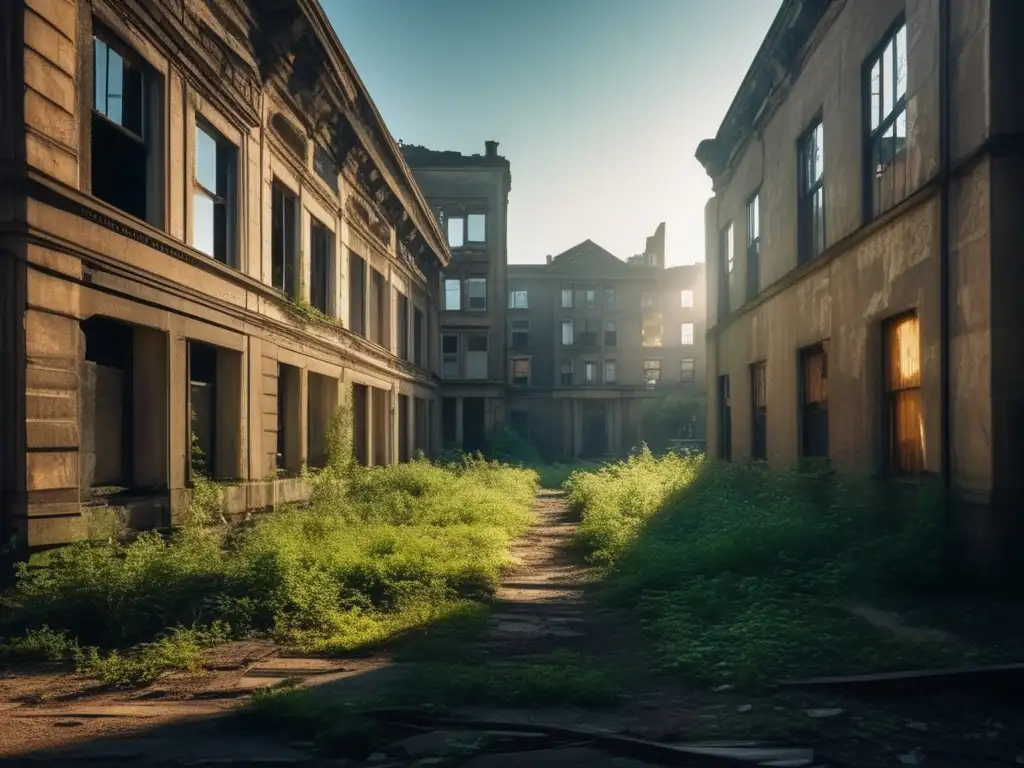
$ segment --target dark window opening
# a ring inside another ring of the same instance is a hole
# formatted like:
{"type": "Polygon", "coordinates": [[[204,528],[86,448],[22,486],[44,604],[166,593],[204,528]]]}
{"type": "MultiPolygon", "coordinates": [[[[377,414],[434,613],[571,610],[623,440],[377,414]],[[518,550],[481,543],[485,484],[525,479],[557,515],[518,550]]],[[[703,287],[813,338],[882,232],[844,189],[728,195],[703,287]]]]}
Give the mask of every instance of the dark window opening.
{"type": "Polygon", "coordinates": [[[463,449],[468,453],[474,453],[478,451],[486,451],[487,447],[486,408],[486,398],[480,397],[466,397],[462,399],[463,409],[463,449]]]}
{"type": "Polygon", "coordinates": [[[424,345],[425,340],[424,327],[424,313],[418,309],[414,309],[413,316],[413,327],[414,361],[417,365],[426,366],[426,357],[424,345]]]}
{"type": "Polygon", "coordinates": [[[235,228],[236,214],[236,148],[203,121],[197,120],[195,127],[194,183],[192,221],[193,247],[229,266],[236,266],[235,228]]]}
{"type": "Polygon", "coordinates": [[[411,460],[410,442],[411,433],[410,426],[410,400],[409,396],[400,394],[398,397],[398,459],[401,464],[411,460]]]}
{"type": "Polygon", "coordinates": [[[465,378],[479,380],[487,379],[489,374],[488,365],[488,335],[484,333],[471,333],[467,335],[466,348],[465,378]]]}
{"type": "Polygon", "coordinates": [[[457,412],[458,402],[456,398],[448,397],[442,398],[442,422],[441,426],[442,430],[442,441],[445,446],[452,446],[457,444],[457,412]]]}
{"type": "Polygon", "coordinates": [[[334,284],[333,276],[334,236],[333,232],[314,218],[311,222],[310,236],[311,258],[310,300],[313,307],[326,315],[332,315],[334,284]]]}
{"type": "Polygon", "coordinates": [[[329,450],[328,440],[331,421],[337,409],[339,384],[337,379],[311,372],[307,373],[307,461],[310,468],[322,468],[327,466],[329,450]]]}
{"type": "Polygon", "coordinates": [[[487,307],[487,282],[486,278],[470,278],[466,280],[466,285],[468,297],[468,307],[469,311],[486,311],[487,307]]]}
{"type": "Polygon", "coordinates": [[[681,360],[680,375],[680,379],[681,383],[695,383],[695,359],[684,359],[681,360]]]}
{"type": "Polygon", "coordinates": [[[459,336],[455,333],[444,333],[442,336],[442,378],[447,379],[455,379],[459,378],[459,336]]]}
{"type": "Polygon", "coordinates": [[[326,183],[336,194],[340,192],[338,179],[339,173],[338,165],[331,153],[318,144],[314,149],[314,169],[318,177],[326,183]]]}
{"type": "MultiPolygon", "coordinates": [[[[757,296],[760,290],[760,247],[761,239],[760,226],[759,193],[757,193],[747,202],[747,256],[746,295],[747,300],[751,300],[757,296]]],[[[692,307],[692,296],[690,305],[692,307]]]]}
{"type": "Polygon", "coordinates": [[[828,366],[827,355],[823,344],[801,351],[801,420],[801,456],[808,458],[827,458],[829,450],[828,391],[828,366]]]}
{"type": "Polygon", "coordinates": [[[614,321],[606,321],[604,333],[604,346],[613,347],[617,346],[617,336],[616,325],[614,321]]]}
{"type": "Polygon", "coordinates": [[[720,319],[726,317],[730,311],[730,281],[733,264],[733,227],[731,223],[719,232],[719,268],[718,291],[718,314],[720,319]]]}
{"type": "Polygon", "coordinates": [[[387,346],[387,333],[386,318],[388,307],[386,296],[386,282],[384,276],[375,269],[370,268],[370,325],[368,339],[382,346],[387,346]]]}
{"type": "Polygon", "coordinates": [[[215,463],[217,448],[217,348],[199,342],[189,341],[190,420],[190,468],[193,476],[213,477],[215,470],[215,463]]]}
{"type": "Polygon", "coordinates": [[[293,366],[279,363],[278,367],[277,418],[277,441],[276,464],[279,473],[291,476],[301,473],[302,467],[301,446],[299,442],[300,412],[300,402],[301,390],[299,369],[293,366]]]}
{"type": "Polygon", "coordinates": [[[730,380],[728,375],[721,375],[718,379],[718,401],[719,419],[718,430],[719,434],[718,457],[729,462],[732,457],[731,395],[730,390],[730,380]]]}
{"type": "Polygon", "coordinates": [[[598,334],[596,321],[587,319],[583,321],[579,334],[578,341],[579,345],[585,347],[594,347],[598,346],[598,334]]]}
{"type": "Polygon", "coordinates": [[[916,474],[924,471],[924,433],[920,354],[920,329],[918,316],[914,313],[892,319],[885,326],[886,352],[885,367],[889,445],[889,469],[893,474],[904,475],[916,474]]]}
{"type": "Polygon", "coordinates": [[[417,452],[427,453],[428,449],[427,442],[427,426],[428,422],[427,405],[426,401],[422,398],[414,398],[413,402],[415,426],[414,427],[414,447],[417,452]]]}
{"type": "Polygon", "coordinates": [[[511,321],[511,347],[517,350],[529,348],[530,332],[530,325],[529,321],[511,321]]]}
{"type": "Polygon", "coordinates": [[[397,354],[401,359],[410,360],[409,330],[409,299],[403,294],[398,292],[396,298],[396,313],[397,333],[396,338],[397,350],[397,354]]]}
{"type": "Polygon", "coordinates": [[[906,25],[901,21],[882,44],[876,56],[868,62],[865,69],[868,122],[868,160],[866,189],[870,198],[870,213],[873,218],[905,198],[908,192],[907,141],[907,74],[908,66],[906,25]]]}
{"type": "Polygon", "coordinates": [[[801,264],[811,260],[823,252],[825,240],[825,223],[823,173],[824,167],[823,124],[820,119],[800,139],[798,148],[799,162],[798,239],[798,259],[801,264]]]}
{"type": "Polygon", "coordinates": [[[753,459],[764,461],[767,457],[767,409],[766,386],[766,366],[763,362],[751,366],[752,416],[752,447],[751,454],[753,459]]]}
{"type": "Polygon", "coordinates": [[[298,200],[287,187],[275,180],[272,187],[272,286],[294,298],[299,297],[298,272],[298,200]]]}
{"type": "Polygon", "coordinates": [[[352,384],[353,443],[353,452],[356,462],[363,466],[369,466],[370,462],[369,449],[369,387],[364,384],[352,384]]]}
{"type": "Polygon", "coordinates": [[[531,377],[531,362],[530,358],[514,358],[512,361],[512,382],[514,386],[529,386],[531,377]]]}
{"type": "Polygon", "coordinates": [[[352,332],[364,337],[366,336],[365,312],[366,306],[366,262],[354,252],[350,252],[349,257],[349,327],[352,332]]]}
{"type": "Polygon", "coordinates": [[[530,439],[530,425],[529,412],[525,410],[512,410],[510,413],[510,425],[512,429],[524,439],[530,439]]]}
{"type": "Polygon", "coordinates": [[[93,195],[128,214],[157,226],[162,224],[161,198],[158,193],[158,176],[161,168],[158,133],[160,102],[160,77],[132,51],[105,31],[93,37],[93,60],[94,94],[91,122],[91,183],[93,195]]]}
{"type": "Polygon", "coordinates": [[[560,384],[563,386],[571,386],[573,383],[573,365],[572,360],[567,358],[562,360],[560,364],[560,384]]]}
{"type": "Polygon", "coordinates": [[[134,367],[134,330],[131,326],[106,317],[94,316],[81,323],[85,341],[85,370],[82,383],[82,444],[86,457],[81,487],[86,488],[119,486],[132,486],[133,468],[134,367]]]}

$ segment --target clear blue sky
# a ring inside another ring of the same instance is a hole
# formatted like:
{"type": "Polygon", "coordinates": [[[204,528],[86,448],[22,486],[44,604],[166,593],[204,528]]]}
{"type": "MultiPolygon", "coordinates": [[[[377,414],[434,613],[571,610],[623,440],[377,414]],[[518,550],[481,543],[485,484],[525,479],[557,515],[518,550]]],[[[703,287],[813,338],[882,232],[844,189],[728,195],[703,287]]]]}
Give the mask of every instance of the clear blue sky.
{"type": "Polygon", "coordinates": [[[713,136],[780,4],[780,0],[320,0],[394,137],[440,150],[483,153],[484,140],[494,139],[512,166],[508,245],[511,262],[539,262],[589,238],[623,258],[639,252],[659,222],[666,221],[669,264],[688,263],[704,259],[703,210],[711,184],[693,155],[699,140],[713,136]]]}

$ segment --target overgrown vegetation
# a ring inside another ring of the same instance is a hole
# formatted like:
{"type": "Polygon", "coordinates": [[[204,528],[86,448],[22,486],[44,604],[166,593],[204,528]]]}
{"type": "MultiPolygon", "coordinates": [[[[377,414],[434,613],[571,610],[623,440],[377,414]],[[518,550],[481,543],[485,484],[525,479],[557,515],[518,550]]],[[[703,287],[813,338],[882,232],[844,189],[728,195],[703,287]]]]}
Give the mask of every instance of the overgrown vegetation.
{"type": "Polygon", "coordinates": [[[921,486],[914,508],[898,510],[886,504],[877,487],[821,472],[777,473],[757,465],[717,464],[700,457],[665,456],[659,460],[646,450],[624,462],[612,464],[595,473],[575,473],[566,484],[570,503],[583,514],[576,540],[592,560],[606,569],[607,597],[634,611],[652,639],[661,665],[699,681],[754,683],[789,675],[853,673],[955,661],[964,651],[926,636],[898,635],[873,626],[841,607],[845,601],[873,598],[891,589],[928,589],[937,586],[940,572],[940,497],[930,486],[921,486]]]}
{"type": "Polygon", "coordinates": [[[351,460],[351,420],[341,411],[331,428],[331,461],[313,480],[316,489],[309,507],[284,509],[234,529],[221,522],[218,486],[194,472],[193,507],[184,526],[168,538],[148,532],[129,542],[78,543],[54,552],[45,568],[20,567],[16,585],[0,607],[0,637],[8,637],[1,649],[8,656],[74,659],[82,670],[113,683],[147,682],[166,669],[193,669],[205,644],[257,631],[308,651],[347,652],[368,648],[434,621],[472,614],[474,602],[492,592],[507,558],[510,540],[527,526],[536,485],[536,473],[468,457],[459,464],[436,466],[424,460],[383,468],[362,469],[351,460]]]}

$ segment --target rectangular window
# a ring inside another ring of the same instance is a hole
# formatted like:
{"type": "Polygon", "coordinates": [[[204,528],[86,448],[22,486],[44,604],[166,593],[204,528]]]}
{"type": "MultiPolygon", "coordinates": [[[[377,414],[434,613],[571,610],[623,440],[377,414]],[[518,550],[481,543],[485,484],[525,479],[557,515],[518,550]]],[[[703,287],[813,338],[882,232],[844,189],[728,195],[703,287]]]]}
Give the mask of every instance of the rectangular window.
{"type": "Polygon", "coordinates": [[[461,311],[461,280],[454,278],[446,278],[444,281],[444,307],[445,311],[461,311]]]}
{"type": "Polygon", "coordinates": [[[681,324],[681,345],[685,346],[694,345],[694,324],[691,322],[681,324]]]}
{"type": "Polygon", "coordinates": [[[588,308],[594,308],[596,305],[596,290],[592,289],[583,290],[584,306],[588,308]]]}
{"type": "Polygon", "coordinates": [[[459,248],[464,246],[465,242],[465,219],[462,217],[449,217],[446,222],[447,226],[448,243],[450,248],[459,248]]]}
{"type": "Polygon", "coordinates": [[[298,266],[298,201],[295,195],[279,181],[275,180],[272,187],[272,286],[294,298],[299,297],[298,266]]]}
{"type": "Polygon", "coordinates": [[[563,386],[571,386],[573,383],[573,364],[572,360],[568,358],[564,358],[560,364],[560,384],[563,386]]]}
{"type": "Polygon", "coordinates": [[[357,253],[350,252],[349,257],[349,328],[355,333],[365,337],[366,331],[365,313],[366,303],[366,263],[357,253]]]}
{"type": "Polygon", "coordinates": [[[802,351],[800,356],[801,376],[801,456],[809,458],[827,458],[829,449],[828,430],[828,375],[827,354],[823,344],[802,351]]]}
{"type": "Polygon", "coordinates": [[[396,296],[396,321],[397,329],[396,340],[397,354],[399,358],[410,361],[409,329],[409,299],[403,294],[397,291],[396,296]]]}
{"type": "Polygon", "coordinates": [[[616,303],[616,292],[614,288],[604,288],[604,303],[605,307],[614,307],[616,303]]]}
{"type": "Polygon", "coordinates": [[[878,215],[907,197],[908,172],[906,158],[907,132],[907,35],[905,23],[901,21],[882,44],[876,57],[870,60],[866,68],[869,123],[869,149],[867,173],[872,216],[878,215]]]}
{"type": "Polygon", "coordinates": [[[604,382],[607,384],[612,384],[616,383],[616,360],[606,360],[604,364],[604,382]]]}
{"type": "Polygon", "coordinates": [[[424,331],[424,313],[418,309],[413,309],[413,344],[414,364],[421,366],[426,366],[425,338],[424,331]]]}
{"type": "Polygon", "coordinates": [[[508,309],[528,309],[528,296],[526,290],[516,290],[510,292],[508,309]]]}
{"type": "Polygon", "coordinates": [[[647,347],[658,347],[662,346],[663,336],[663,317],[661,312],[653,309],[644,309],[642,319],[642,346],[647,347]]]}
{"type": "Polygon", "coordinates": [[[723,318],[729,314],[730,308],[730,275],[732,268],[733,257],[732,252],[733,240],[732,223],[719,232],[719,246],[718,250],[719,264],[718,295],[718,312],[719,318],[723,318]]]}
{"type": "Polygon", "coordinates": [[[387,320],[390,308],[387,293],[386,280],[382,273],[371,267],[369,270],[370,280],[369,332],[368,339],[384,347],[388,347],[388,333],[387,320]]]}
{"type": "Polygon", "coordinates": [[[334,275],[333,277],[334,233],[315,218],[311,218],[310,238],[311,258],[310,301],[314,308],[327,315],[333,315],[334,275]]]}
{"type": "Polygon", "coordinates": [[[755,193],[747,203],[747,286],[746,296],[748,300],[755,298],[760,290],[760,226],[759,193],[755,193]]]}
{"type": "Polygon", "coordinates": [[[561,308],[573,308],[573,293],[571,288],[561,288],[561,308]]]}
{"type": "Polygon", "coordinates": [[[572,320],[563,320],[561,323],[561,339],[562,345],[568,346],[574,344],[574,328],[572,320]]]}
{"type": "Polygon", "coordinates": [[[318,177],[328,185],[336,194],[340,192],[338,179],[339,173],[339,169],[337,163],[331,153],[317,143],[314,148],[314,153],[313,157],[314,169],[318,177]]]}
{"type": "Polygon", "coordinates": [[[486,278],[470,278],[466,280],[468,299],[468,307],[469,311],[487,311],[487,282],[486,278]]]}
{"type": "Polygon", "coordinates": [[[578,342],[581,346],[590,347],[596,347],[598,344],[598,337],[597,324],[595,320],[589,319],[583,321],[581,329],[578,338],[578,342]]]}
{"type": "Polygon", "coordinates": [[[681,383],[695,383],[695,359],[689,359],[685,358],[681,360],[680,375],[680,379],[681,383]]]}
{"type": "Polygon", "coordinates": [[[516,386],[529,386],[531,374],[531,360],[527,357],[513,358],[512,363],[512,383],[516,386]]]}
{"type": "Polygon", "coordinates": [[[459,338],[457,333],[442,333],[442,378],[447,379],[459,379],[459,338]]]}
{"type": "Polygon", "coordinates": [[[482,380],[488,378],[488,337],[486,333],[470,333],[467,339],[466,368],[466,379],[482,380]]]}
{"type": "Polygon", "coordinates": [[[659,385],[661,381],[661,360],[649,359],[644,361],[644,374],[645,386],[648,388],[653,388],[659,385]]]}
{"type": "Polygon", "coordinates": [[[617,346],[617,338],[616,325],[614,321],[606,321],[604,331],[604,346],[613,347],[617,346]]]}
{"type": "Polygon", "coordinates": [[[584,362],[584,379],[586,383],[594,383],[596,380],[596,362],[584,362]]]}
{"type": "Polygon", "coordinates": [[[732,459],[731,442],[731,394],[730,379],[727,374],[718,376],[718,404],[719,416],[718,431],[719,435],[718,458],[728,461],[732,459]]]}
{"type": "Polygon", "coordinates": [[[756,460],[766,460],[766,439],[767,417],[766,384],[766,363],[759,363],[751,366],[752,418],[752,458],[756,460]]]}
{"type": "Polygon", "coordinates": [[[798,249],[799,263],[804,263],[814,258],[824,250],[825,232],[823,174],[824,157],[823,150],[823,125],[820,119],[800,138],[798,149],[799,160],[798,241],[798,249]]]}
{"type": "Polygon", "coordinates": [[[522,320],[518,321],[511,321],[510,327],[511,329],[511,345],[513,349],[525,349],[529,347],[530,324],[529,321],[522,320]]]}
{"type": "Polygon", "coordinates": [[[682,289],[680,292],[680,308],[694,308],[694,291],[690,289],[682,289]]]}
{"type": "Polygon", "coordinates": [[[889,470],[895,474],[915,474],[924,470],[924,431],[921,386],[919,317],[915,313],[901,316],[886,323],[886,359],[885,363],[889,444],[889,470]]]}
{"type": "Polygon", "coordinates": [[[481,213],[469,214],[467,218],[467,242],[479,244],[486,242],[486,215],[481,213]]]}
{"type": "Polygon", "coordinates": [[[235,248],[236,148],[202,121],[197,121],[195,127],[194,181],[193,198],[193,247],[229,266],[235,266],[235,248]]]}
{"type": "Polygon", "coordinates": [[[730,223],[725,230],[725,261],[727,273],[731,275],[734,269],[735,260],[734,235],[734,224],[730,223]]]}

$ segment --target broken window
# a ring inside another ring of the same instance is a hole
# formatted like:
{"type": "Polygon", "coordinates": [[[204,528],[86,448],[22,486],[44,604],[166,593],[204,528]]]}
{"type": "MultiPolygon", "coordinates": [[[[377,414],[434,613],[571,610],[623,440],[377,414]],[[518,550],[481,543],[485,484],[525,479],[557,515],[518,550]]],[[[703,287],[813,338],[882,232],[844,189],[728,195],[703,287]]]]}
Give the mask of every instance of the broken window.
{"type": "Polygon", "coordinates": [[[877,216],[906,197],[908,190],[906,154],[907,140],[907,35],[905,23],[901,21],[883,43],[879,52],[870,65],[867,75],[869,82],[867,90],[869,102],[868,111],[870,116],[868,174],[872,215],[877,216]]]}
{"type": "Polygon", "coordinates": [[[573,293],[571,288],[561,288],[561,308],[573,308],[573,293]]]}
{"type": "Polygon", "coordinates": [[[748,201],[747,206],[747,256],[746,295],[748,300],[755,298],[760,291],[760,228],[759,193],[755,193],[748,201]]]}
{"type": "Polygon", "coordinates": [[[824,250],[825,233],[823,175],[823,124],[819,118],[803,136],[799,142],[799,185],[800,193],[798,205],[798,263],[804,263],[814,258],[824,250]]]}
{"type": "Polygon", "coordinates": [[[447,379],[455,379],[459,378],[459,338],[457,333],[444,333],[442,337],[442,378],[447,379]]]}
{"type": "Polygon", "coordinates": [[[604,328],[604,345],[607,346],[613,347],[617,346],[617,334],[615,321],[606,321],[604,328]]]}
{"type": "Polygon", "coordinates": [[[275,180],[272,187],[272,286],[294,298],[299,297],[298,268],[298,201],[295,195],[279,181],[275,180]]]}
{"type": "Polygon", "coordinates": [[[193,199],[193,247],[225,264],[235,266],[235,229],[236,169],[237,149],[204,122],[197,120],[195,127],[194,186],[193,199]]]}
{"type": "Polygon", "coordinates": [[[410,360],[409,333],[409,302],[407,297],[399,291],[396,297],[396,312],[397,334],[396,338],[397,354],[401,359],[410,360]]]}
{"type": "Polygon", "coordinates": [[[752,446],[751,451],[752,459],[766,460],[766,439],[767,417],[766,384],[766,363],[759,363],[751,366],[752,416],[752,446]]]}
{"type": "Polygon", "coordinates": [[[414,358],[413,362],[418,365],[424,366],[426,362],[426,357],[424,345],[425,340],[424,327],[424,313],[418,309],[414,309],[413,316],[413,348],[414,358]]]}
{"type": "Polygon", "coordinates": [[[591,319],[583,320],[581,331],[580,330],[578,343],[582,346],[590,347],[594,347],[598,345],[598,340],[597,321],[591,319]]]}
{"type": "Polygon", "coordinates": [[[607,384],[612,384],[616,383],[617,373],[615,360],[606,360],[604,364],[604,382],[607,384]]]}
{"type": "Polygon", "coordinates": [[[616,292],[614,288],[604,288],[604,305],[607,307],[614,307],[616,302],[616,292]]]}
{"type": "Polygon", "coordinates": [[[461,311],[461,281],[456,278],[446,278],[444,281],[444,299],[445,303],[444,307],[445,311],[461,311]]]}
{"type": "Polygon", "coordinates": [[[477,277],[467,279],[468,307],[469,311],[487,311],[487,278],[477,277]]]}
{"type": "Polygon", "coordinates": [[[828,373],[827,354],[823,344],[802,351],[800,356],[801,370],[801,397],[802,401],[801,418],[801,456],[811,458],[827,458],[829,449],[828,390],[828,373]]]}
{"type": "Polygon", "coordinates": [[[573,383],[573,364],[572,360],[568,358],[563,358],[560,364],[560,384],[564,386],[571,386],[573,383]]]}
{"type": "Polygon", "coordinates": [[[465,220],[462,216],[448,218],[447,223],[448,244],[450,248],[461,248],[465,243],[464,230],[465,224],[465,220]]]}
{"type": "Polygon", "coordinates": [[[529,345],[530,325],[529,321],[523,320],[511,321],[511,345],[513,349],[526,349],[529,345]]]}
{"type": "Polygon", "coordinates": [[[162,164],[159,143],[161,93],[159,76],[137,54],[106,31],[96,22],[97,33],[93,40],[94,97],[91,124],[91,182],[93,195],[128,214],[157,226],[162,226],[162,200],[159,193],[162,164]]]}
{"type": "Polygon", "coordinates": [[[366,333],[365,313],[366,305],[366,262],[357,254],[350,251],[349,258],[349,325],[352,332],[365,337],[366,333]]]}
{"type": "Polygon", "coordinates": [[[188,344],[188,404],[190,416],[189,433],[190,454],[188,468],[191,476],[200,475],[219,480],[237,478],[241,472],[241,422],[242,356],[239,352],[221,348],[190,340],[188,344]]]}
{"type": "Polygon", "coordinates": [[[680,308],[694,308],[694,291],[690,289],[682,289],[680,292],[680,308]]]}
{"type": "Polygon", "coordinates": [[[718,458],[728,461],[732,459],[731,442],[731,402],[730,379],[728,375],[720,375],[718,379],[718,399],[719,421],[718,427],[719,435],[718,458]]]}
{"type": "Polygon", "coordinates": [[[482,213],[474,213],[467,216],[467,242],[477,244],[486,242],[486,215],[482,213]]]}
{"type": "Polygon", "coordinates": [[[694,323],[690,322],[681,324],[681,345],[685,346],[694,345],[694,323]]]}
{"type": "Polygon", "coordinates": [[[680,379],[681,383],[695,383],[695,359],[685,358],[681,360],[680,373],[680,379]]]}
{"type": "Polygon", "coordinates": [[[584,381],[587,383],[594,383],[596,380],[596,362],[584,362],[584,381]]]}
{"type": "Polygon", "coordinates": [[[655,359],[648,359],[644,361],[644,379],[646,388],[655,388],[661,381],[661,360],[655,359]]]}
{"type": "Polygon", "coordinates": [[[310,300],[313,307],[326,315],[333,315],[333,305],[334,283],[333,274],[334,236],[333,232],[316,219],[311,217],[310,238],[311,256],[310,300]]]}
{"type": "Polygon", "coordinates": [[[135,452],[133,448],[134,389],[135,377],[133,326],[102,316],[93,316],[81,323],[85,344],[85,363],[81,378],[82,418],[82,451],[90,457],[83,467],[82,488],[131,485],[132,465],[135,452]]]}
{"type": "Polygon", "coordinates": [[[919,319],[916,312],[893,319],[886,324],[886,359],[885,363],[889,443],[889,470],[896,474],[916,474],[924,470],[924,431],[921,386],[919,319]]]}
{"type": "Polygon", "coordinates": [[[386,280],[382,273],[371,267],[369,271],[370,275],[370,286],[369,339],[383,347],[388,347],[387,330],[387,320],[389,305],[387,299],[386,280]]]}
{"type": "Polygon", "coordinates": [[[467,339],[466,366],[466,378],[479,380],[488,378],[488,337],[486,333],[469,333],[467,339]]]}
{"type": "Polygon", "coordinates": [[[515,290],[510,292],[509,299],[509,309],[528,309],[528,296],[526,290],[515,290]]]}
{"type": "Polygon", "coordinates": [[[574,344],[574,325],[572,320],[563,320],[561,323],[561,344],[567,346],[574,344]]]}
{"type": "Polygon", "coordinates": [[[327,466],[329,450],[330,422],[338,407],[339,385],[338,379],[311,372],[307,376],[307,463],[310,468],[322,468],[327,466]]]}
{"type": "Polygon", "coordinates": [[[516,386],[529,386],[531,373],[531,360],[527,357],[520,357],[512,359],[512,383],[516,386]]]}
{"type": "Polygon", "coordinates": [[[314,170],[319,178],[323,181],[337,194],[340,192],[338,179],[339,173],[338,165],[331,153],[319,144],[316,144],[314,150],[313,162],[314,164],[314,170]]]}

